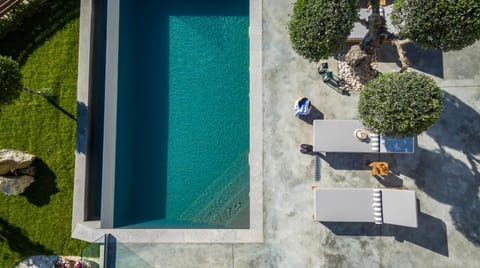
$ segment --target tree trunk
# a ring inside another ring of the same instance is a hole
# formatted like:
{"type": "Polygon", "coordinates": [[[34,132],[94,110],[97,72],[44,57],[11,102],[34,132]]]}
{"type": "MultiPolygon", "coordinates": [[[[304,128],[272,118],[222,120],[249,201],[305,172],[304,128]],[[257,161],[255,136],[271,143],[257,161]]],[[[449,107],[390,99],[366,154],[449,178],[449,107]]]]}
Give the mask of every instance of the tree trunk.
{"type": "Polygon", "coordinates": [[[359,82],[363,84],[374,78],[376,72],[373,68],[372,65],[376,59],[376,50],[382,46],[385,40],[391,40],[396,46],[402,66],[401,71],[407,70],[409,64],[405,51],[403,49],[403,45],[410,42],[409,40],[400,40],[387,30],[385,18],[381,16],[380,11],[379,0],[369,0],[372,12],[368,19],[369,20],[359,20],[362,25],[366,27],[368,31],[362,40],[359,45],[352,46],[345,56],[345,60],[352,70],[355,76],[359,78],[359,82]]]}
{"type": "Polygon", "coordinates": [[[369,80],[373,79],[376,72],[372,67],[372,63],[375,59],[375,55],[370,54],[363,50],[360,45],[355,45],[351,47],[351,48],[345,56],[345,60],[351,69],[354,77],[350,77],[347,79],[355,79],[364,86],[369,80]]]}

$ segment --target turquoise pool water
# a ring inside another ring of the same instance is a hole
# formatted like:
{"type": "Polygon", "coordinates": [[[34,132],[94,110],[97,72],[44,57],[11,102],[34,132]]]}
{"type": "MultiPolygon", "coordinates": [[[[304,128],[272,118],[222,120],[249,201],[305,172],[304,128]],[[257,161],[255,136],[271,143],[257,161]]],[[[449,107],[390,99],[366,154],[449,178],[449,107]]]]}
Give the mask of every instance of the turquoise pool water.
{"type": "Polygon", "coordinates": [[[148,1],[120,0],[117,131],[116,152],[114,218],[114,227],[153,228],[233,228],[248,228],[248,221],[239,221],[237,215],[244,214],[249,205],[249,172],[248,161],[249,139],[249,70],[248,11],[248,0],[236,1],[218,1],[214,0],[148,1]]]}

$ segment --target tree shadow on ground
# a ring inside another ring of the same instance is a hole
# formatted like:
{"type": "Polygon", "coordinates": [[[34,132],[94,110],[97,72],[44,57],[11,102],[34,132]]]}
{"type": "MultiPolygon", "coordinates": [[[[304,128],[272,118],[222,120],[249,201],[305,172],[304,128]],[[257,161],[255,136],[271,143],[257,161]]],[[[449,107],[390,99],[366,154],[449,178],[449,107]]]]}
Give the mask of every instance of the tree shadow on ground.
{"type": "Polygon", "coordinates": [[[411,161],[399,163],[401,172],[414,179],[417,187],[439,202],[452,206],[450,211],[454,226],[470,241],[478,247],[480,243],[480,202],[479,197],[480,175],[478,169],[480,162],[478,155],[480,150],[480,115],[473,109],[451,94],[445,93],[444,102],[444,110],[438,122],[426,132],[438,143],[439,149],[434,151],[419,148],[411,161]],[[459,154],[454,156],[450,152],[455,149],[459,154]],[[463,155],[467,160],[459,160],[463,155]]]}
{"type": "Polygon", "coordinates": [[[70,113],[58,104],[58,100],[55,98],[47,96],[44,96],[42,95],[49,103],[65,115],[71,119],[75,121],[77,120],[74,115],[70,113]]]}
{"type": "MultiPolygon", "coordinates": [[[[440,78],[444,78],[443,65],[443,54],[441,50],[437,49],[423,49],[420,45],[416,44],[409,44],[404,47],[407,57],[409,61],[409,67],[420,71],[440,78]]],[[[385,44],[377,50],[377,58],[378,62],[391,62],[396,64],[400,69],[401,63],[399,60],[398,53],[395,46],[391,44],[385,44]]]]}
{"type": "Polygon", "coordinates": [[[47,166],[45,162],[39,158],[36,158],[32,165],[36,168],[36,173],[34,177],[35,181],[31,185],[25,189],[25,191],[22,195],[26,197],[30,203],[40,207],[46,205],[50,202],[50,197],[59,191],[55,182],[56,176],[51,169],[47,166]]]}
{"type": "Polygon", "coordinates": [[[323,113],[318,110],[314,105],[311,105],[311,110],[309,114],[307,115],[301,115],[297,116],[299,119],[309,124],[313,124],[313,121],[316,120],[320,120],[324,119],[324,117],[323,113]]]}
{"type": "Polygon", "coordinates": [[[321,223],[337,235],[360,236],[393,236],[398,241],[407,241],[442,255],[449,256],[448,247],[447,232],[445,223],[440,219],[434,217],[420,212],[418,215],[418,228],[414,228],[385,224],[378,225],[374,223],[330,222],[321,223]]]}
{"type": "Polygon", "coordinates": [[[45,0],[41,9],[41,10],[30,17],[25,19],[21,25],[19,25],[17,29],[6,34],[0,41],[0,54],[10,56],[19,62],[20,65],[23,65],[30,54],[56,32],[72,20],[79,17],[80,0],[74,0],[59,1],[51,0],[45,0]]]}
{"type": "Polygon", "coordinates": [[[333,168],[339,170],[368,170],[370,169],[369,165],[371,162],[378,161],[379,157],[377,153],[343,153],[330,152],[323,154],[319,154],[319,157],[329,164],[333,168]]]}
{"type": "Polygon", "coordinates": [[[414,180],[418,188],[439,202],[452,206],[450,213],[452,217],[454,226],[469,240],[476,245],[480,245],[480,229],[478,229],[480,218],[480,203],[478,199],[478,188],[480,185],[480,176],[463,162],[457,159],[445,151],[429,151],[419,147],[415,155],[415,159],[408,163],[400,163],[401,167],[402,173],[414,180]]]}
{"type": "Polygon", "coordinates": [[[53,255],[53,252],[42,245],[36,242],[31,241],[24,233],[20,228],[13,226],[8,222],[0,217],[0,242],[7,243],[10,249],[18,253],[23,257],[40,254],[43,255],[53,255]]]}

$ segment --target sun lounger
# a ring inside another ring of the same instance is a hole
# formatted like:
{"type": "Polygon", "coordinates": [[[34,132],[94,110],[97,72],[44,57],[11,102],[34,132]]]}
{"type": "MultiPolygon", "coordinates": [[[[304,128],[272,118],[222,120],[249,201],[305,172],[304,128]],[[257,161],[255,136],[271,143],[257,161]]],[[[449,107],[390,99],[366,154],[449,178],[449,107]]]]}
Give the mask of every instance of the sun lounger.
{"type": "Polygon", "coordinates": [[[365,128],[361,122],[357,120],[314,120],[313,125],[313,152],[334,152],[357,153],[414,153],[414,137],[404,138],[391,138],[387,136],[378,135],[367,130],[365,128]],[[369,134],[366,140],[359,139],[356,135],[360,130],[365,131],[369,134]]]}
{"type": "Polygon", "coordinates": [[[377,224],[390,224],[417,228],[417,209],[415,192],[410,190],[358,188],[314,188],[314,220],[322,222],[373,222],[377,224]]]}

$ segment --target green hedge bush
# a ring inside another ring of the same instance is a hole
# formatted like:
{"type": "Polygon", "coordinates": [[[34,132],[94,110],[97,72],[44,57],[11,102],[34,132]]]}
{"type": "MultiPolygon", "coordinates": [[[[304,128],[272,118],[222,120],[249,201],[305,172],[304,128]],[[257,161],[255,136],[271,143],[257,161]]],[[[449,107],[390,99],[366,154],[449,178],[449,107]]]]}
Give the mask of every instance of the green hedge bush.
{"type": "Polygon", "coordinates": [[[18,63],[9,57],[1,56],[0,54],[0,104],[6,104],[17,98],[19,94],[20,90],[22,90],[23,86],[21,81],[22,77],[19,67],[18,63]]]}
{"type": "Polygon", "coordinates": [[[359,5],[358,1],[352,0],[337,1],[323,0],[297,0],[294,6],[292,15],[289,22],[289,34],[292,46],[297,53],[310,61],[317,61],[323,58],[333,55],[341,49],[350,33],[354,23],[358,19],[359,5]]]}
{"type": "Polygon", "coordinates": [[[401,35],[414,41],[426,48],[436,48],[445,51],[454,50],[458,50],[473,44],[476,40],[480,39],[480,0],[446,0],[442,1],[422,0],[397,0],[394,6],[392,17],[392,21],[400,30],[401,35]]]}
{"type": "Polygon", "coordinates": [[[8,33],[17,29],[23,25],[24,21],[32,16],[42,8],[44,1],[40,0],[29,0],[27,1],[23,1],[19,3],[15,4],[15,5],[5,16],[0,19],[0,38],[2,38],[8,33]]]}
{"type": "Polygon", "coordinates": [[[425,75],[412,72],[398,72],[384,74],[369,82],[362,91],[360,95],[359,106],[359,114],[361,120],[366,127],[378,133],[394,137],[411,137],[416,136],[426,130],[438,120],[443,108],[442,99],[443,93],[432,78],[425,75]]]}

